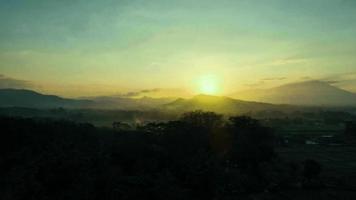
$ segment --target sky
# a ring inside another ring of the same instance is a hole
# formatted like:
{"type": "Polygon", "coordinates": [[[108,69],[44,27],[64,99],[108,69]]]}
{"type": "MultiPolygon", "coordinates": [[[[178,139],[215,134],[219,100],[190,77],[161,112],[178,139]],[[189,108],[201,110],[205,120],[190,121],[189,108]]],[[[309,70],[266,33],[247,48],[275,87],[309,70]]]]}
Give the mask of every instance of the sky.
{"type": "Polygon", "coordinates": [[[312,79],[325,80],[345,89],[356,92],[356,1],[350,0],[216,0],[63,0],[0,0],[0,84],[4,87],[15,87],[27,86],[38,90],[65,96],[85,96],[110,94],[144,90],[161,89],[167,91],[177,91],[177,95],[193,94],[205,91],[226,94],[245,89],[272,87],[286,83],[312,79]]]}

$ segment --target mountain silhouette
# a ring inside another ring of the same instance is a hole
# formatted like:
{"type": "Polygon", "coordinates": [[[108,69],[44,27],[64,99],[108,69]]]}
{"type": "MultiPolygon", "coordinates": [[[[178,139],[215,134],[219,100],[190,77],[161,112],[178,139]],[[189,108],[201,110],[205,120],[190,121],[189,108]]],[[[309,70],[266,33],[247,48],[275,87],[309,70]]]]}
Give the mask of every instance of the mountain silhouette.
{"type": "Polygon", "coordinates": [[[176,99],[170,98],[153,98],[149,97],[135,98],[128,98],[113,96],[88,97],[80,99],[73,99],[58,97],[60,96],[42,94],[31,90],[17,89],[0,89],[0,107],[17,107],[40,108],[56,108],[60,107],[67,108],[82,108],[105,109],[110,109],[133,110],[141,110],[152,109],[167,103],[171,102],[176,99]]]}
{"type": "Polygon", "coordinates": [[[17,107],[40,108],[56,108],[60,107],[67,108],[83,108],[106,109],[135,110],[142,110],[157,109],[167,111],[180,112],[184,112],[196,110],[202,110],[222,113],[241,114],[251,112],[256,112],[266,110],[293,110],[299,106],[309,105],[310,106],[356,106],[356,94],[341,89],[321,81],[307,81],[309,82],[294,83],[264,90],[254,90],[242,92],[233,95],[236,99],[228,97],[207,95],[201,94],[189,99],[159,98],[146,97],[138,98],[128,98],[117,96],[106,96],[77,99],[62,98],[58,96],[42,94],[34,91],[21,89],[0,89],[0,107],[17,107]]]}
{"type": "Polygon", "coordinates": [[[95,97],[87,98],[95,103],[91,106],[94,108],[116,109],[137,109],[141,110],[150,109],[156,108],[167,103],[171,102],[176,99],[174,98],[154,98],[145,96],[140,98],[132,98],[117,96],[98,96],[100,97],[95,97]]]}
{"type": "Polygon", "coordinates": [[[53,95],[46,95],[35,92],[30,90],[18,89],[0,89],[0,107],[19,107],[42,108],[53,108],[58,107],[75,108],[86,107],[90,106],[93,102],[88,100],[80,100],[68,99],[60,97],[53,95]]]}
{"type": "Polygon", "coordinates": [[[163,105],[162,109],[169,111],[182,112],[197,110],[211,111],[221,113],[228,113],[230,114],[255,112],[265,110],[276,110],[281,109],[289,107],[285,105],[275,105],[266,103],[254,102],[239,100],[227,97],[206,95],[198,95],[190,99],[186,99],[180,98],[170,103],[163,105]]]}
{"type": "Polygon", "coordinates": [[[292,83],[269,89],[249,90],[236,93],[229,96],[236,98],[248,101],[260,101],[268,103],[279,104],[303,105],[314,106],[356,106],[356,94],[339,88],[332,85],[327,82],[314,80],[315,81],[308,81],[302,82],[292,83]]]}

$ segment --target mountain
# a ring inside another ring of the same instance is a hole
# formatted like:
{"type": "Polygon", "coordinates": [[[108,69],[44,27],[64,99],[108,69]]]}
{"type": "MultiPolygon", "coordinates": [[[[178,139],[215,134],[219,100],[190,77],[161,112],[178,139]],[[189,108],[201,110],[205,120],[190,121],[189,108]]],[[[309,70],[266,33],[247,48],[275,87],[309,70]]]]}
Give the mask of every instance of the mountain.
{"type": "Polygon", "coordinates": [[[118,96],[102,96],[98,97],[95,97],[87,98],[94,102],[94,105],[91,107],[98,108],[112,109],[133,110],[139,110],[152,109],[168,103],[176,99],[174,98],[154,98],[145,96],[140,98],[129,98],[118,96]]]}
{"type": "Polygon", "coordinates": [[[163,110],[177,112],[184,112],[196,110],[213,111],[213,112],[233,114],[242,114],[252,112],[256,112],[266,110],[279,110],[288,108],[290,106],[282,105],[276,105],[265,103],[253,102],[245,101],[234,99],[227,97],[214,96],[206,95],[198,95],[190,99],[183,99],[181,98],[174,101],[163,106],[162,107],[163,110]]]}
{"type": "Polygon", "coordinates": [[[42,108],[54,108],[58,107],[71,108],[80,108],[92,106],[93,102],[88,100],[78,100],[62,98],[57,96],[51,95],[46,95],[35,92],[30,90],[18,89],[0,89],[0,107],[19,107],[42,108]]]}
{"type": "Polygon", "coordinates": [[[96,97],[77,99],[72,99],[64,98],[53,95],[45,95],[34,91],[21,89],[0,89],[0,107],[17,107],[40,108],[56,108],[60,107],[67,108],[83,108],[106,109],[136,110],[141,110],[152,109],[173,101],[175,98],[153,98],[149,97],[135,98],[128,98],[116,96],[106,96],[96,97]]]}
{"type": "Polygon", "coordinates": [[[303,105],[314,106],[356,106],[356,94],[339,88],[331,85],[329,83],[322,81],[307,81],[303,82],[300,82],[288,84],[273,88],[269,89],[252,90],[239,92],[229,96],[240,99],[248,101],[259,101],[268,103],[279,104],[303,105]]]}
{"type": "Polygon", "coordinates": [[[305,105],[312,106],[356,106],[356,94],[341,89],[322,81],[306,81],[308,82],[292,83],[269,89],[240,92],[234,95],[235,98],[217,96],[199,95],[189,99],[161,98],[144,97],[138,98],[132,98],[117,96],[108,96],[94,97],[82,99],[73,99],[63,98],[58,96],[41,94],[35,91],[19,89],[0,89],[0,107],[17,107],[40,108],[56,108],[60,107],[67,108],[83,108],[106,109],[135,110],[142,110],[157,109],[170,112],[178,112],[180,113],[195,110],[201,110],[212,111],[222,113],[241,114],[250,112],[254,112],[270,110],[270,111],[293,110],[300,108],[305,105]]]}

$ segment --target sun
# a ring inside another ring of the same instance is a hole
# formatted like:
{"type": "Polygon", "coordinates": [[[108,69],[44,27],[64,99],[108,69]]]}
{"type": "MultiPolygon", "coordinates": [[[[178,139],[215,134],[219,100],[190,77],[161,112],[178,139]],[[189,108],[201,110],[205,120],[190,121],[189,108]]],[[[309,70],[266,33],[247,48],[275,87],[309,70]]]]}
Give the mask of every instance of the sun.
{"type": "Polygon", "coordinates": [[[206,82],[202,84],[200,89],[201,93],[206,94],[213,95],[217,93],[217,87],[215,83],[213,82],[206,82]]]}
{"type": "Polygon", "coordinates": [[[217,78],[214,76],[203,76],[205,77],[201,77],[199,81],[199,93],[210,95],[215,95],[219,93],[219,86],[217,78]]]}

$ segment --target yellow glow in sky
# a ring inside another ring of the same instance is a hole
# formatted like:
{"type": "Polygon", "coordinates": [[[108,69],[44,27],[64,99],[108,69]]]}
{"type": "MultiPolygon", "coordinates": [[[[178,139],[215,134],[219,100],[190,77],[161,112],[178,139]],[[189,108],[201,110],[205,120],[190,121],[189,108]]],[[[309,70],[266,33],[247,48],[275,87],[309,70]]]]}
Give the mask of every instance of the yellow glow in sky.
{"type": "Polygon", "coordinates": [[[209,76],[204,76],[199,79],[199,93],[210,95],[214,95],[218,94],[220,89],[219,87],[218,78],[216,76],[208,75],[209,76]]]}
{"type": "Polygon", "coordinates": [[[223,95],[228,95],[245,90],[271,88],[292,82],[311,80],[330,80],[342,88],[356,92],[356,37],[356,0],[334,0],[292,1],[224,0],[220,1],[206,0],[192,0],[112,1],[100,1],[94,0],[74,1],[68,5],[67,1],[49,1],[27,0],[25,4],[20,1],[0,0],[0,87],[7,88],[11,87],[24,88],[67,97],[77,97],[99,95],[110,95],[132,91],[162,89],[169,94],[153,91],[158,96],[188,97],[184,93],[223,95]],[[174,92],[175,89],[186,92],[174,92]]]}

